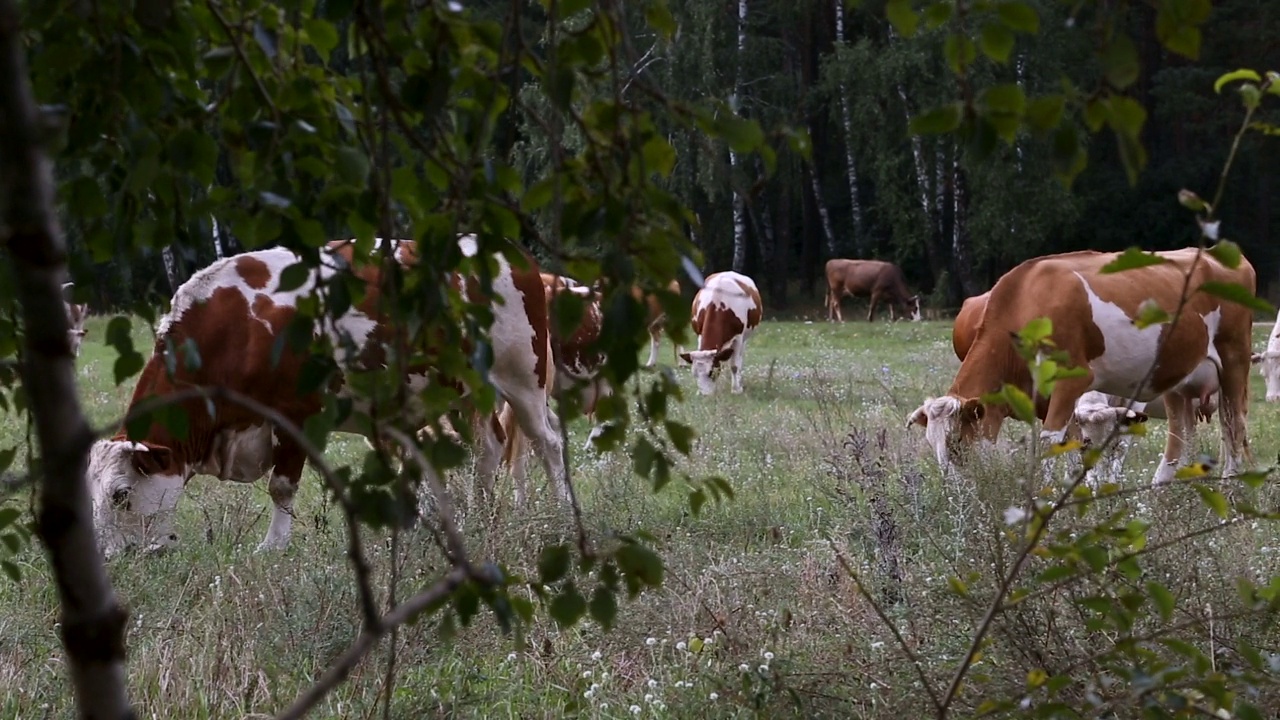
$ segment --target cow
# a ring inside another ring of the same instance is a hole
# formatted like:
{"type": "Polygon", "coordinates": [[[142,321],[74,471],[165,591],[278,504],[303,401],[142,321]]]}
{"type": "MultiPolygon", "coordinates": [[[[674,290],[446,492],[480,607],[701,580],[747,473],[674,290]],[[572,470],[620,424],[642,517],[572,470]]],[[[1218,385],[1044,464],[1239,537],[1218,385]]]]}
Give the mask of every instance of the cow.
{"type": "MultiPolygon", "coordinates": [[[[632,296],[645,304],[647,312],[647,327],[651,342],[649,356],[644,366],[651,367],[656,364],[666,314],[657,295],[653,293],[646,293],[640,286],[633,285],[631,289],[632,296]]],[[[678,281],[672,280],[665,289],[678,296],[682,293],[678,281]]],[[[678,359],[681,350],[678,344],[672,348],[678,359]]]]}
{"type": "Polygon", "coordinates": [[[692,327],[698,338],[698,350],[680,353],[680,358],[690,364],[700,394],[713,395],[721,364],[729,362],[732,375],[732,393],[743,393],[741,373],[743,365],[746,342],[760,322],[763,310],[761,298],[753,279],[730,270],[707,275],[703,288],[698,291],[692,305],[692,327]]]}
{"type": "Polygon", "coordinates": [[[1047,256],[1026,261],[1002,277],[993,288],[974,339],[946,396],[927,399],[906,421],[925,427],[926,437],[943,467],[963,458],[960,448],[981,436],[994,441],[1008,409],[984,404],[980,397],[1009,383],[1030,394],[1033,385],[1028,369],[1009,339],[1032,319],[1046,316],[1053,325],[1051,339],[1085,375],[1059,380],[1048,403],[1042,436],[1057,442],[1064,437],[1079,397],[1089,389],[1146,402],[1161,396],[1169,415],[1166,448],[1152,483],[1169,482],[1185,450],[1184,437],[1195,423],[1191,401],[1198,398],[1206,405],[1212,389],[1218,389],[1225,475],[1234,473],[1250,457],[1246,429],[1251,314],[1247,308],[1199,291],[1190,295],[1177,322],[1138,328],[1133,322],[1142,303],[1151,299],[1171,313],[1177,308],[1186,280],[1195,288],[1208,281],[1238,283],[1252,293],[1256,287],[1256,272],[1246,260],[1232,270],[1193,247],[1155,254],[1164,262],[1111,275],[1100,271],[1119,254],[1087,251],[1047,256]]]}
{"type": "MultiPolygon", "coordinates": [[[[965,300],[953,326],[953,348],[957,358],[963,362],[972,344],[990,296],[990,291],[965,300]]],[[[1217,385],[1216,372],[1199,374],[1190,385],[1196,392],[1191,401],[1196,412],[1197,420],[1209,422],[1216,407],[1217,385]]],[[[1167,419],[1163,401],[1159,396],[1145,403],[1113,395],[1104,394],[1112,408],[1127,408],[1137,411],[1147,418],[1167,419]]],[[[1048,399],[1037,395],[1036,404],[1038,418],[1043,421],[1047,415],[1048,399]]]]}
{"type": "Polygon", "coordinates": [[[869,296],[871,302],[866,320],[873,321],[877,304],[883,300],[889,307],[890,319],[895,320],[895,307],[901,309],[904,317],[909,316],[916,321],[921,319],[919,295],[909,293],[901,268],[892,263],[874,260],[832,259],[827,262],[825,268],[828,287],[826,298],[828,320],[843,322],[840,304],[844,296],[869,296]]]}
{"type": "Polygon", "coordinates": [[[85,322],[88,316],[88,304],[76,304],[72,295],[75,283],[67,282],[62,285],[64,300],[64,309],[66,313],[69,325],[68,334],[69,343],[74,356],[78,357],[83,340],[86,335],[85,322]]]}
{"type": "Polygon", "coordinates": [[[1260,372],[1266,385],[1265,400],[1269,402],[1280,401],[1280,314],[1278,314],[1275,324],[1270,334],[1266,350],[1262,353],[1256,353],[1252,355],[1252,363],[1260,365],[1260,372]]]}
{"type": "MultiPolygon", "coordinates": [[[[376,263],[355,263],[354,241],[335,241],[321,250],[319,269],[311,269],[299,288],[280,289],[285,270],[299,261],[299,256],[284,248],[258,250],[219,260],[195,274],[175,292],[171,308],[158,325],[154,353],[142,371],[129,408],[151,397],[162,398],[191,386],[222,386],[254,399],[298,426],[322,408],[321,391],[300,395],[298,389],[307,354],[276,342],[295,316],[299,303],[340,274],[351,273],[365,284],[363,298],[337,318],[317,321],[315,333],[330,337],[341,379],[323,392],[344,395],[346,371],[385,367],[387,346],[397,341],[427,343],[426,337],[405,338],[377,312],[382,271],[376,263]],[[171,355],[191,345],[199,349],[198,361],[171,355]]],[[[129,439],[123,429],[113,437],[96,441],[90,449],[86,481],[90,487],[100,547],[107,557],[131,545],[156,550],[177,543],[172,518],[183,487],[196,474],[250,484],[269,472],[273,514],[260,550],[287,547],[291,533],[292,505],[306,458],[297,442],[253,412],[228,400],[195,398],[178,404],[187,412],[188,433],[178,438],[164,425],[153,421],[139,438],[129,439]]],[[[455,273],[443,278],[472,302],[489,302],[494,319],[488,333],[491,349],[488,378],[501,400],[512,406],[521,430],[528,435],[563,496],[567,491],[557,418],[547,405],[545,387],[549,361],[545,295],[534,260],[524,253],[523,263],[513,264],[499,254],[492,265],[492,297],[485,297],[476,279],[455,273]]],[[[411,399],[403,410],[406,423],[427,424],[417,393],[431,382],[454,382],[424,365],[407,368],[404,380],[411,399]]],[[[482,438],[480,467],[496,468],[501,438],[482,438]]],[[[405,267],[416,263],[416,243],[393,240],[395,260],[405,267]]],[[[478,251],[475,236],[463,235],[458,241],[464,256],[474,257],[478,251]]]]}

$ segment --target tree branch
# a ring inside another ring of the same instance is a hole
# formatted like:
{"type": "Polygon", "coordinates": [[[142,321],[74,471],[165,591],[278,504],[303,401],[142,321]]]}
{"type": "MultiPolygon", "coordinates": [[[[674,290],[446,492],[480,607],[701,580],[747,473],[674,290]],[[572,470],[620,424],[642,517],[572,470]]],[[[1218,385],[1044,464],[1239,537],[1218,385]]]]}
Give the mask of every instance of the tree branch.
{"type": "Polygon", "coordinates": [[[52,167],[41,146],[40,115],[30,84],[24,44],[20,38],[20,13],[14,0],[0,0],[0,186],[8,195],[1,239],[14,259],[12,277],[23,312],[26,333],[25,361],[21,367],[24,388],[30,399],[44,471],[39,487],[38,534],[46,549],[58,589],[61,610],[62,638],[80,717],[134,718],[125,683],[125,628],[128,614],[114,594],[96,543],[88,487],[84,480],[87,455],[94,437],[78,400],[61,285],[66,266],[66,248],[55,215],[52,167]]]}

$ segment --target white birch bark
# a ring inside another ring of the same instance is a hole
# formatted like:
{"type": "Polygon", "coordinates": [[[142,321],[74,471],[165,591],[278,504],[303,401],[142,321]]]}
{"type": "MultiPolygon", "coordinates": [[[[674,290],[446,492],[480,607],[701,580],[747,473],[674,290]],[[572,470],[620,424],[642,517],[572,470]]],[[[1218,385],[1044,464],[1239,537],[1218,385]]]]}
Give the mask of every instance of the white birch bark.
{"type": "Polygon", "coordinates": [[[823,199],[822,191],[818,176],[813,167],[809,165],[806,169],[809,174],[818,214],[821,222],[826,241],[828,252],[831,258],[839,257],[838,249],[835,235],[828,210],[823,199]]]}
{"type": "Polygon", "coordinates": [[[216,218],[211,216],[211,234],[216,258],[221,259],[226,256],[223,241],[222,243],[221,227],[216,218]]]}
{"type": "MultiPolygon", "coordinates": [[[[929,173],[921,136],[912,134],[911,144],[915,170],[917,178],[918,190],[925,221],[927,227],[934,227],[931,204],[929,195],[929,173]]],[[[908,123],[910,120],[910,104],[904,85],[898,84],[896,90],[903,103],[903,107],[908,123]]]]}
{"type": "MultiPolygon", "coordinates": [[[[840,104],[846,156],[846,169],[850,195],[850,212],[855,254],[860,257],[865,255],[866,246],[862,228],[863,227],[861,207],[858,195],[858,178],[854,148],[854,139],[851,115],[847,98],[847,92],[843,84],[839,87],[840,95],[840,104]]],[[[836,28],[836,41],[838,45],[844,45],[844,0],[833,0],[835,6],[836,28]]],[[[835,257],[835,249],[831,254],[835,257]]]]}
{"type": "MultiPolygon", "coordinates": [[[[953,220],[952,247],[953,259],[960,274],[962,285],[967,284],[968,274],[970,270],[968,249],[965,245],[966,207],[965,192],[962,180],[962,173],[959,148],[955,147],[953,139],[953,152],[951,185],[953,201],[953,220]]],[[[970,289],[965,287],[966,292],[970,289]]]]}
{"type": "Polygon", "coordinates": [[[178,274],[177,262],[171,246],[166,246],[162,251],[162,258],[166,273],[172,292],[176,292],[181,283],[178,274]]]}
{"type": "MultiPolygon", "coordinates": [[[[742,272],[745,268],[747,242],[746,238],[747,226],[745,200],[741,189],[736,189],[733,195],[734,248],[732,265],[733,271],[742,272]]],[[[734,93],[731,99],[731,107],[736,114],[739,110],[742,85],[747,29],[748,0],[738,0],[738,42],[734,88],[734,93]]],[[[736,153],[730,148],[731,177],[736,180],[740,162],[736,153]]]]}

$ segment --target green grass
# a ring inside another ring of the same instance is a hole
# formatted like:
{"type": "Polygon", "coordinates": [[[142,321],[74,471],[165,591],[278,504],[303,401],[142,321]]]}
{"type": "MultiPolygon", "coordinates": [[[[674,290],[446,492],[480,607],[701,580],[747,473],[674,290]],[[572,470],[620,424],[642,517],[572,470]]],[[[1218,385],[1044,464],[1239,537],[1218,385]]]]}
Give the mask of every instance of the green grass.
{"type": "MultiPolygon", "coordinates": [[[[618,627],[606,634],[590,622],[564,632],[542,614],[521,638],[502,635],[487,614],[446,641],[432,619],[399,632],[393,717],[553,718],[575,713],[600,718],[647,717],[922,717],[930,708],[904,652],[837,563],[829,538],[864,576],[871,591],[893,586],[902,601],[883,604],[937,685],[946,682],[966,647],[1013,543],[1003,534],[1002,511],[1019,498],[1028,461],[1017,442],[1030,428],[1010,422],[1002,450],[987,456],[974,483],[944,481],[918,431],[904,428],[905,417],[927,396],[945,392],[958,364],[951,351],[950,323],[766,322],[749,342],[744,396],[730,396],[725,376],[715,397],[690,396],[675,414],[702,433],[680,471],[727,476],[737,498],[691,517],[678,482],[655,496],[632,472],[626,458],[584,454],[585,421],[571,426],[574,472],[592,533],[646,529],[656,535],[669,572],[663,589],[622,605],[618,627]],[[880,549],[886,528],[868,500],[881,497],[891,520],[901,580],[890,586],[880,549]],[[970,600],[949,592],[947,577],[969,574],[970,600]],[[861,471],[876,460],[884,476],[861,471]],[[690,640],[708,643],[690,653],[690,640]]],[[[132,613],[128,639],[130,692],[143,718],[239,718],[268,716],[282,709],[354,639],[359,622],[340,513],[323,501],[319,480],[309,468],[300,494],[292,546],[282,553],[254,554],[267,525],[269,501],[263,483],[248,488],[197,477],[180,506],[178,550],[155,557],[123,557],[108,566],[114,585],[132,613]]],[[[0,718],[63,718],[74,714],[57,633],[58,602],[43,553],[33,547],[19,555],[23,582],[0,581],[0,718]]],[[[1223,618],[1237,605],[1236,578],[1266,581],[1280,566],[1280,535],[1271,524],[1246,523],[1148,556],[1146,572],[1168,584],[1179,600],[1178,621],[1212,611],[1223,618]]],[[[976,671],[975,684],[996,697],[1015,697],[1035,663],[1066,665],[1109,641],[1105,635],[1088,631],[1059,598],[1031,606],[1001,624],[976,671]]],[[[464,527],[473,553],[532,576],[538,546],[568,536],[556,499],[543,482],[530,508],[469,513],[464,527]]],[[[123,413],[133,382],[116,388],[110,371],[114,352],[101,344],[106,321],[95,318],[78,365],[82,399],[91,420],[101,426],[123,413]]],[[[1183,488],[1131,498],[1129,510],[1153,521],[1152,542],[1214,522],[1193,493],[1183,488]]],[[[323,702],[316,717],[375,717],[386,673],[386,644],[323,702]]],[[[444,566],[428,535],[410,532],[400,542],[401,598],[436,579],[444,566]]],[[[1250,442],[1259,463],[1280,452],[1280,406],[1262,403],[1263,385],[1251,372],[1250,442]]],[[[1243,637],[1275,652],[1280,644],[1274,628],[1253,618],[1216,623],[1218,645],[1243,637]]],[[[1163,441],[1163,423],[1128,454],[1128,484],[1146,484],[1163,441]]],[[[364,449],[362,440],[340,435],[328,452],[334,464],[355,463],[364,449]]],[[[393,560],[385,537],[368,537],[368,549],[383,587],[393,560]]],[[[26,429],[8,415],[0,429],[0,448],[22,441],[26,429]]],[[[1198,441],[1211,453],[1217,450],[1217,428],[1202,428],[1198,441]]],[[[1195,627],[1184,632],[1186,641],[1206,645],[1207,631],[1195,627]]],[[[1273,507],[1276,493],[1264,488],[1254,500],[1273,507]]],[[[677,372],[686,393],[694,392],[687,368],[677,372]]],[[[150,348],[146,329],[136,330],[138,348],[150,348]]],[[[1254,347],[1264,347],[1268,328],[1259,327],[1254,347]]],[[[976,706],[975,695],[961,695],[961,708],[976,706]]],[[[470,480],[461,472],[450,479],[457,488],[470,480]]]]}

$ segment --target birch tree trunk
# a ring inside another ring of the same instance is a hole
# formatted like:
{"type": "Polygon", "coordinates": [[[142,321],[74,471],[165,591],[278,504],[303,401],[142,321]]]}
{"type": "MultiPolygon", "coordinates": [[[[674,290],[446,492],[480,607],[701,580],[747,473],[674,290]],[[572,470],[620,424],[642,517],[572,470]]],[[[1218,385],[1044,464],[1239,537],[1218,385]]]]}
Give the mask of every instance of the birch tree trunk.
{"type": "Polygon", "coordinates": [[[128,615],[115,596],[96,543],[87,484],[84,480],[88,450],[94,438],[76,394],[74,362],[68,337],[68,321],[62,299],[61,280],[66,270],[66,246],[56,219],[51,165],[42,148],[41,117],[30,86],[25,46],[20,37],[20,14],[15,0],[0,0],[0,186],[8,192],[6,217],[0,226],[13,266],[12,277],[26,322],[26,358],[20,369],[34,419],[43,473],[38,482],[37,533],[49,557],[60,602],[60,633],[80,718],[134,718],[125,687],[125,630],[128,615]]]}
{"type": "Polygon", "coordinates": [[[222,240],[221,231],[221,227],[216,218],[211,216],[211,233],[216,259],[223,259],[226,255],[225,248],[222,240]]]}
{"type": "Polygon", "coordinates": [[[962,294],[967,297],[977,294],[972,274],[971,254],[968,245],[969,239],[967,229],[968,197],[966,192],[964,176],[960,161],[960,149],[953,142],[952,175],[950,185],[953,203],[952,220],[952,233],[951,250],[956,277],[962,294]]]}
{"type": "MultiPolygon", "coordinates": [[[[733,195],[733,211],[734,245],[732,269],[737,272],[743,272],[745,268],[747,244],[746,234],[747,226],[745,199],[742,188],[735,188],[733,195]]],[[[748,0],[738,0],[738,41],[734,88],[731,105],[735,113],[739,111],[743,78],[743,70],[747,33],[748,0]]],[[[731,181],[736,187],[740,162],[736,153],[730,148],[731,181]]]]}
{"type": "Polygon", "coordinates": [[[181,279],[179,276],[178,263],[171,246],[166,246],[162,251],[162,257],[166,275],[170,285],[171,292],[176,292],[177,288],[181,285],[181,279]]]}
{"type": "MultiPolygon", "coordinates": [[[[842,126],[844,133],[847,178],[850,192],[850,211],[854,253],[859,257],[865,257],[867,250],[866,239],[863,234],[862,212],[858,194],[858,177],[854,150],[852,121],[845,87],[841,85],[839,89],[842,126]]],[[[844,45],[844,0],[833,0],[835,8],[836,30],[836,44],[844,45]]],[[[832,256],[837,256],[833,247],[832,256]]],[[[820,199],[818,207],[822,207],[820,199]]]]}
{"type": "Polygon", "coordinates": [[[839,253],[835,235],[828,210],[823,199],[822,190],[818,176],[812,165],[806,165],[805,171],[809,174],[816,208],[825,237],[829,258],[839,258],[839,253]]]}

